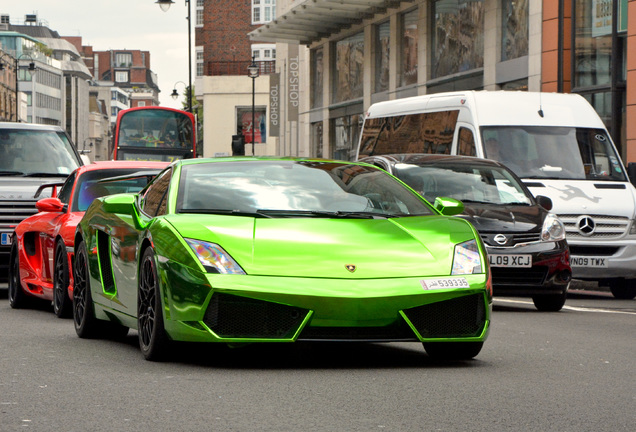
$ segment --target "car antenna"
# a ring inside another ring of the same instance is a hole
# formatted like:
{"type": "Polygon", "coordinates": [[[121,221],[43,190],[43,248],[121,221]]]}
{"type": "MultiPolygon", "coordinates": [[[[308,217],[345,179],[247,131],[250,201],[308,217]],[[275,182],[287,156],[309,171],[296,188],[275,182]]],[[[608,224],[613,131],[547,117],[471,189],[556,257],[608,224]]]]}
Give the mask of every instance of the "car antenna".
{"type": "Polygon", "coordinates": [[[542,94],[543,93],[539,92],[539,108],[538,112],[539,116],[543,118],[544,117],[544,113],[542,109],[542,94]]]}

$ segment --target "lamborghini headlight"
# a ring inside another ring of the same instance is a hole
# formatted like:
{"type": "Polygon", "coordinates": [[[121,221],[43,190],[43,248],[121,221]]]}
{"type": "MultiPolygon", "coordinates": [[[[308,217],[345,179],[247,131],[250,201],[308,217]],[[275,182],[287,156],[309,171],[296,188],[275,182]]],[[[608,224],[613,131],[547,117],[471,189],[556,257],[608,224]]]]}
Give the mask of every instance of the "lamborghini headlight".
{"type": "Polygon", "coordinates": [[[545,219],[543,224],[541,236],[541,241],[557,241],[564,240],[566,236],[565,229],[563,224],[556,216],[552,214],[548,214],[545,219]]]}
{"type": "Polygon", "coordinates": [[[236,262],[222,247],[217,244],[203,241],[185,238],[185,240],[193,250],[201,263],[208,272],[224,274],[246,274],[242,268],[236,262]]]}
{"type": "Polygon", "coordinates": [[[452,275],[458,275],[482,273],[482,264],[478,245],[476,240],[471,240],[455,245],[452,269],[452,275]]]}

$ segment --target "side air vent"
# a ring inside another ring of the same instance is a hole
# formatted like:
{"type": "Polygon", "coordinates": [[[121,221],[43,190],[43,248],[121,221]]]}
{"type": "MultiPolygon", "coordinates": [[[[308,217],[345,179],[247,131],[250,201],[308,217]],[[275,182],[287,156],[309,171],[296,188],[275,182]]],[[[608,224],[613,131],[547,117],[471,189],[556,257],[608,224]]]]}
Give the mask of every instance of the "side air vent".
{"type": "Polygon", "coordinates": [[[98,258],[101,272],[103,288],[106,291],[114,291],[115,287],[112,267],[111,263],[110,246],[110,237],[105,233],[98,230],[97,233],[97,238],[98,258]]]}

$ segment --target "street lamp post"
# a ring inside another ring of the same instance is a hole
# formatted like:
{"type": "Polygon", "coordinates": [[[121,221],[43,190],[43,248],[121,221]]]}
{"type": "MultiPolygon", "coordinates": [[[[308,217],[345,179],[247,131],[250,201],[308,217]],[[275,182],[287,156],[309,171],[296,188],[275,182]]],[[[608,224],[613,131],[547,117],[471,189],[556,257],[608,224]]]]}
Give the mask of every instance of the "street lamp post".
{"type": "Polygon", "coordinates": [[[255,156],[255,81],[259,76],[260,69],[259,68],[255,61],[255,56],[252,56],[252,63],[248,67],[248,75],[252,80],[252,155],[255,156]]]}
{"type": "Polygon", "coordinates": [[[173,89],[171,95],[171,97],[175,100],[177,100],[179,96],[179,95],[176,88],[177,84],[181,83],[182,84],[186,87],[186,84],[181,81],[178,81],[174,84],[173,89]]]}
{"type": "MultiPolygon", "coordinates": [[[[5,55],[9,57],[13,60],[13,66],[15,74],[15,116],[16,122],[20,122],[19,111],[19,60],[23,57],[28,57],[31,61],[28,67],[29,73],[33,76],[36,72],[36,68],[35,63],[32,57],[27,54],[23,54],[16,58],[15,58],[7,54],[5,55]]],[[[4,70],[5,66],[9,63],[4,63],[0,60],[0,71],[4,70]]]]}
{"type": "MultiPolygon", "coordinates": [[[[192,113],[192,64],[191,41],[191,0],[184,0],[188,8],[187,18],[188,32],[188,72],[187,105],[187,111],[192,113]]],[[[157,0],[155,3],[159,5],[162,11],[166,12],[175,1],[169,0],[157,0]]],[[[174,93],[170,96],[174,97],[174,93]]]]}

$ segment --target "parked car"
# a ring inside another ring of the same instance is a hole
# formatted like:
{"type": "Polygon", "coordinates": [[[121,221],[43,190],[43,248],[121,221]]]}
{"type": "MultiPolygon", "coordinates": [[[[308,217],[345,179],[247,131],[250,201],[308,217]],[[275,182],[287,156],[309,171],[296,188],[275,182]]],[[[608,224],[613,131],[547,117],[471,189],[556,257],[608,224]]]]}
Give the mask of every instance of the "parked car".
{"type": "MultiPolygon", "coordinates": [[[[491,312],[491,292],[484,246],[473,226],[463,219],[444,216],[423,199],[392,176],[371,165],[339,161],[241,157],[175,161],[138,194],[120,194],[97,199],[87,210],[76,233],[73,314],[76,332],[82,338],[126,335],[129,328],[137,329],[141,351],[147,360],[161,359],[171,341],[239,343],[311,341],[419,341],[432,357],[469,359],[477,355],[487,337],[491,312]]],[[[452,215],[460,203],[448,198],[443,211],[452,215]]]]}
{"type": "Polygon", "coordinates": [[[439,197],[452,197],[464,203],[464,210],[459,216],[469,220],[478,230],[487,250],[491,269],[494,294],[531,296],[537,309],[543,311],[559,311],[564,306],[571,277],[571,270],[564,226],[556,216],[550,213],[551,200],[543,196],[535,197],[513,172],[499,162],[472,157],[422,154],[394,154],[363,158],[362,160],[380,167],[399,178],[425,197],[428,201],[433,202],[439,197]]]}
{"type": "Polygon", "coordinates": [[[7,282],[12,233],[15,228],[22,220],[36,212],[34,194],[41,184],[53,181],[63,181],[75,169],[83,164],[83,160],[62,128],[56,126],[22,123],[0,122],[0,282],[7,282]]]}
{"type": "Polygon", "coordinates": [[[35,205],[38,213],[27,218],[18,224],[14,233],[10,258],[8,299],[12,308],[26,307],[38,299],[52,301],[55,314],[60,317],[70,316],[73,283],[72,272],[74,238],[76,227],[85,211],[95,198],[115,193],[132,192],[141,190],[153,176],[169,164],[162,162],[119,161],[115,162],[100,162],[80,167],[71,173],[65,182],[51,183],[40,186],[37,194],[46,190],[53,191],[52,196],[38,200],[35,205]]]}

